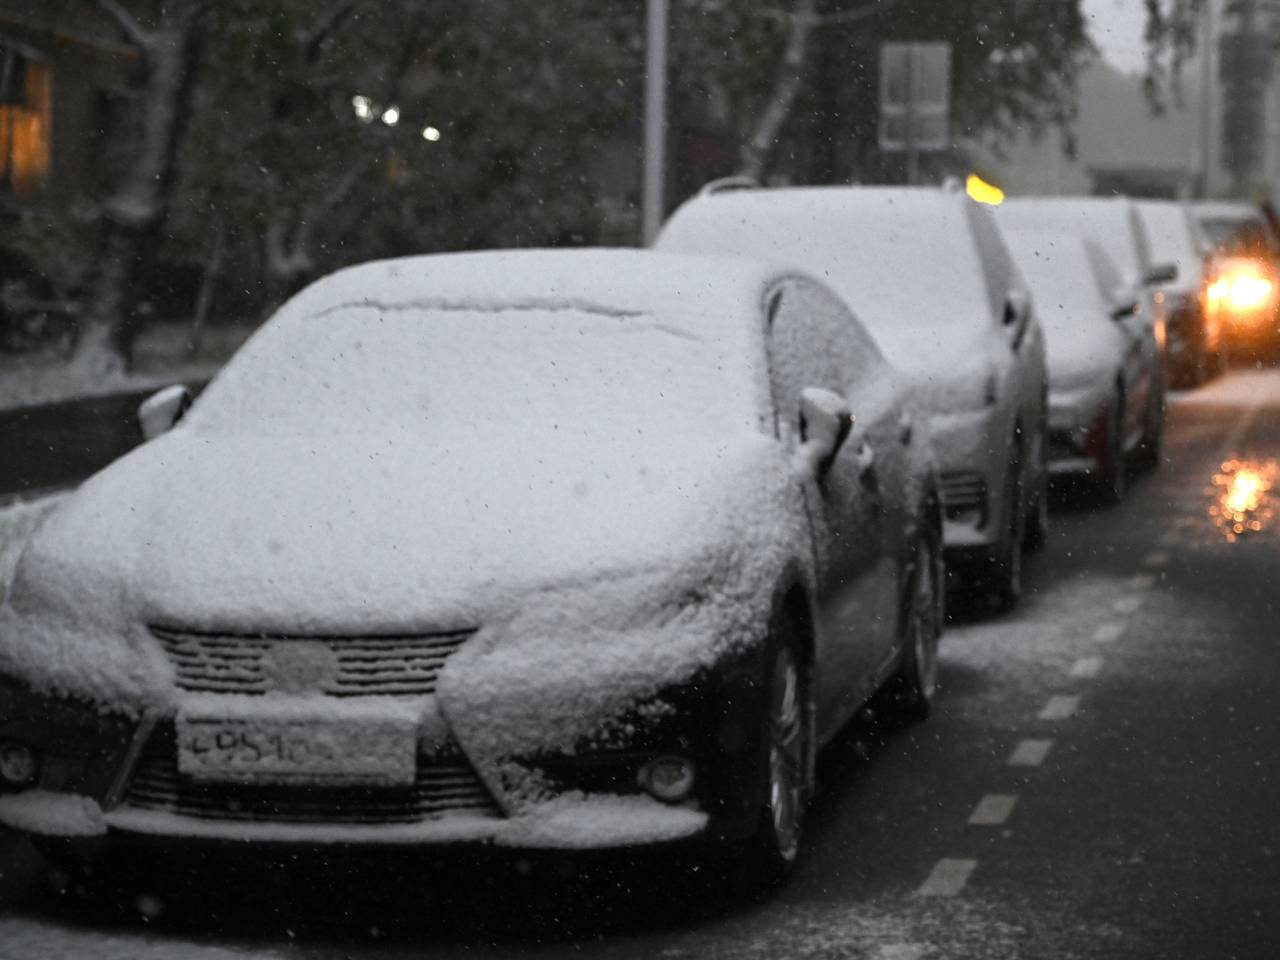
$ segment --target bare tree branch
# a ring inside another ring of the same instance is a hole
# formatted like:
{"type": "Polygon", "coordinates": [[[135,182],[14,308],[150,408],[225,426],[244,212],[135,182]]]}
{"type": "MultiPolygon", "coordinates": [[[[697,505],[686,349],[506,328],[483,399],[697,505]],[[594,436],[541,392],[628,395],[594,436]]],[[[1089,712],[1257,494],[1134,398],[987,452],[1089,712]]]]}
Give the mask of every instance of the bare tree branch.
{"type": "Polygon", "coordinates": [[[844,11],[816,16],[814,26],[823,26],[852,23],[868,18],[889,10],[897,4],[898,0],[882,0],[884,1],[844,11]]]}
{"type": "Polygon", "coordinates": [[[144,50],[148,49],[153,41],[153,37],[131,13],[116,0],[94,0],[98,8],[113,19],[127,40],[134,45],[144,50]]]}
{"type": "Polygon", "coordinates": [[[334,4],[320,16],[309,30],[297,32],[296,39],[307,61],[313,61],[317,56],[320,44],[350,15],[359,4],[359,0],[342,0],[334,4]]]}

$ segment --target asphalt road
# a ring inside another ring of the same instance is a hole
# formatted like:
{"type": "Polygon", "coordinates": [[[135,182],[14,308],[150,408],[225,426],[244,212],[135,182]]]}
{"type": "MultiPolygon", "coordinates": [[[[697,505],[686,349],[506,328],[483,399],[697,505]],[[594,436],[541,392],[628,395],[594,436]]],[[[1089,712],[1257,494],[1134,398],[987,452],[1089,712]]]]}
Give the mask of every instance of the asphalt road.
{"type": "Polygon", "coordinates": [[[651,855],[573,860],[468,859],[428,870],[418,862],[351,864],[334,859],[234,865],[163,861],[127,873],[131,893],[122,911],[87,910],[41,892],[35,853],[7,839],[0,891],[0,958],[86,958],[448,958],[581,957],[604,958],[955,958],[1260,958],[1280,957],[1280,629],[1280,543],[1267,501],[1256,515],[1262,528],[1229,541],[1211,510],[1225,488],[1212,481],[1231,458],[1264,468],[1280,447],[1280,371],[1239,371],[1171,404],[1165,464],[1139,479],[1121,507],[1093,511],[1066,497],[1047,548],[1028,568],[1028,600],[1012,615],[991,619],[962,609],[944,640],[941,701],[931,720],[905,728],[861,720],[822,757],[822,792],[812,811],[802,864],[789,886],[764,901],[745,897],[732,876],[713,864],[651,855]]]}

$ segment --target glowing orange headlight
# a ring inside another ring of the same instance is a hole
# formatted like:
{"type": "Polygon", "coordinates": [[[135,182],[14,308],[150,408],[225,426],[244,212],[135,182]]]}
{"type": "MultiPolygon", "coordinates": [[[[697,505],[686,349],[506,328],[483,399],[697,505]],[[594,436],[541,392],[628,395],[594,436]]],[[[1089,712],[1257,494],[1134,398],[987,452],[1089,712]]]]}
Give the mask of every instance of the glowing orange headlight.
{"type": "Polygon", "coordinates": [[[1230,267],[1211,281],[1205,289],[1206,305],[1238,314],[1256,311],[1272,302],[1276,285],[1259,264],[1237,264],[1230,267]]]}

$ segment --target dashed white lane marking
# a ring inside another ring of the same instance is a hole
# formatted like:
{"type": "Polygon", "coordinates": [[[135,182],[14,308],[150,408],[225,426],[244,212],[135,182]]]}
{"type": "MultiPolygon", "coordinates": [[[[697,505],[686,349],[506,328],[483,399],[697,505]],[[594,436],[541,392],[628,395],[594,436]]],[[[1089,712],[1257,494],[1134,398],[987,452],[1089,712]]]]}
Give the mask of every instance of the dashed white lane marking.
{"type": "Polygon", "coordinates": [[[942,858],[934,867],[927,878],[916,891],[918,896],[955,897],[962,891],[977,866],[977,860],[942,858]]]}
{"type": "Polygon", "coordinates": [[[1138,590],[1143,590],[1150,589],[1157,582],[1157,578],[1154,574],[1148,573],[1142,573],[1134,576],[1129,579],[1128,584],[1131,588],[1138,590]]]}
{"type": "Polygon", "coordinates": [[[1006,794],[988,794],[981,798],[968,819],[969,825],[986,826],[996,826],[1004,824],[1011,814],[1018,799],[1016,795],[1006,794]]]}
{"type": "Polygon", "coordinates": [[[1073,678],[1087,679],[1097,677],[1103,665],[1103,658],[1099,656],[1089,656],[1080,658],[1073,663],[1069,671],[1069,676],[1073,678]]]}
{"type": "Polygon", "coordinates": [[[1066,719],[1074,716],[1079,707],[1080,697],[1068,695],[1055,695],[1050,697],[1038,715],[1040,720],[1057,720],[1066,719]]]}
{"type": "Polygon", "coordinates": [[[1117,612],[1123,614],[1131,614],[1140,609],[1146,599],[1140,594],[1132,594],[1118,598],[1113,604],[1113,609],[1117,612]]]}
{"type": "Polygon", "coordinates": [[[929,950],[928,945],[914,943],[882,944],[873,955],[876,960],[922,960],[929,950]]]}
{"type": "Polygon", "coordinates": [[[1157,550],[1149,553],[1144,557],[1142,562],[1143,566],[1151,568],[1158,568],[1166,566],[1169,562],[1170,556],[1168,552],[1163,550],[1157,550]]]}
{"type": "Polygon", "coordinates": [[[1100,643],[1109,643],[1119,638],[1124,633],[1124,625],[1119,623],[1112,622],[1103,624],[1096,629],[1093,635],[1093,641],[1100,643]]]}
{"type": "Polygon", "coordinates": [[[1036,767],[1043,763],[1053,744],[1052,739],[1023,739],[1018,743],[1008,759],[1008,765],[1013,766],[1036,767]]]}

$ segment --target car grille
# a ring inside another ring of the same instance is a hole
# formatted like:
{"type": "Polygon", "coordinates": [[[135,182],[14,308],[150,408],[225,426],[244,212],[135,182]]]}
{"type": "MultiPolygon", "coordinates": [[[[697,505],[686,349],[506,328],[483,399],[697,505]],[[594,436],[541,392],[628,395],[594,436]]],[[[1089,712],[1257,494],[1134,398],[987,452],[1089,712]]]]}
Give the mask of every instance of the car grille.
{"type": "Polygon", "coordinates": [[[271,674],[272,652],[282,645],[308,643],[327,647],[332,656],[332,669],[315,681],[315,690],[334,696],[397,695],[419,695],[433,693],[444,662],[474,631],[398,636],[292,636],[261,634],[242,635],[198,632],[153,625],[149,628],[163,647],[175,669],[178,688],[193,692],[264,694],[278,687],[271,674]]]}
{"type": "Polygon", "coordinates": [[[456,746],[428,762],[420,757],[414,784],[404,787],[273,786],[207,783],[194,780],[179,773],[172,725],[158,729],[149,740],[136,766],[123,804],[134,809],[162,811],[200,819],[286,823],[369,824],[417,823],[457,812],[496,818],[503,816],[488,791],[456,746]]]}
{"type": "Polygon", "coordinates": [[[986,480],[979,472],[944,472],[941,477],[941,491],[946,518],[952,520],[976,519],[979,525],[985,522],[988,506],[988,494],[986,480]]]}

